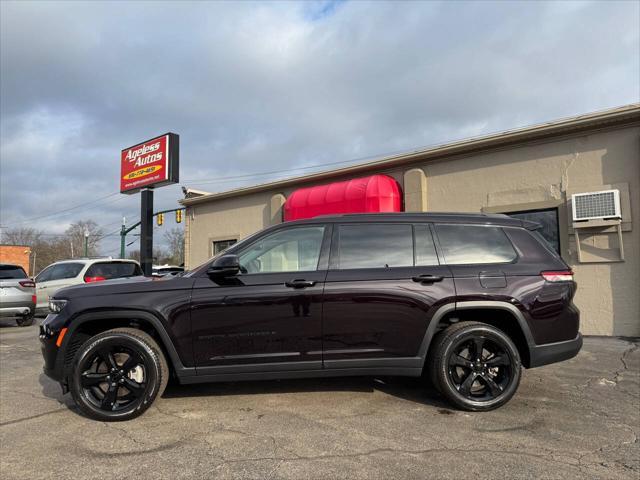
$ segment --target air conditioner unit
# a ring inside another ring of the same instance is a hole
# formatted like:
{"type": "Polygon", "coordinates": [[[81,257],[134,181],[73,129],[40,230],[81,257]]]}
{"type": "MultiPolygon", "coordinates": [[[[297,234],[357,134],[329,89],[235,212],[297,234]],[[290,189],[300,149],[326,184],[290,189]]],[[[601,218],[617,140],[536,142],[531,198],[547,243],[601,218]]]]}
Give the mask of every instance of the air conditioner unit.
{"type": "Polygon", "coordinates": [[[619,190],[616,189],[612,190],[606,190],[594,192],[572,194],[572,212],[573,222],[578,222],[597,219],[604,220],[621,219],[620,202],[619,190]]]}

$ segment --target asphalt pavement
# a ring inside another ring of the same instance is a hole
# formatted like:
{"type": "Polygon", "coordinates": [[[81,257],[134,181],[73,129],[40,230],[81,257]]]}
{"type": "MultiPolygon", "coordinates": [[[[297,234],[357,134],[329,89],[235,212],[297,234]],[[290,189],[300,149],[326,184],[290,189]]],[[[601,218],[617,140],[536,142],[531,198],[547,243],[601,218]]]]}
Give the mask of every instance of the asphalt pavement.
{"type": "Polygon", "coordinates": [[[237,478],[260,479],[346,479],[481,478],[640,479],[640,341],[611,338],[586,338],[583,351],[572,361],[526,371],[517,394],[506,406],[488,413],[466,413],[452,408],[416,378],[355,378],[273,381],[182,386],[170,385],[164,396],[141,417],[130,422],[104,423],[81,417],[69,395],[62,395],[59,385],[44,376],[36,326],[21,328],[4,319],[0,324],[0,478],[5,479],[115,478],[122,479],[237,478]]]}

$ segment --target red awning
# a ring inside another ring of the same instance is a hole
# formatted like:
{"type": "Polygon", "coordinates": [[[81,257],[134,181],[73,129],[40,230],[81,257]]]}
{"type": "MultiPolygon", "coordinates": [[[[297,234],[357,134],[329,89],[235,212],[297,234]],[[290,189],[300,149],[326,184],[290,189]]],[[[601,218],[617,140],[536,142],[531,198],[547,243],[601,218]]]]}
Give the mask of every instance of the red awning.
{"type": "Polygon", "coordinates": [[[288,221],[314,217],[319,215],[351,213],[400,212],[402,208],[402,204],[400,188],[395,179],[386,175],[375,175],[367,177],[354,179],[346,181],[299,189],[295,191],[289,196],[284,205],[284,220],[288,221]]]}

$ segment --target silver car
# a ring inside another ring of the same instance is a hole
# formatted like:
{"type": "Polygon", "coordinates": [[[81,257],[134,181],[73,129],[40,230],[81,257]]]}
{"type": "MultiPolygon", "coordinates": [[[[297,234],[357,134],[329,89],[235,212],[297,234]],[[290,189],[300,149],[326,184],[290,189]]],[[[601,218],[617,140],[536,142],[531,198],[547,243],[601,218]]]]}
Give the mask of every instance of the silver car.
{"type": "Polygon", "coordinates": [[[31,280],[21,266],[8,264],[0,264],[0,317],[15,317],[18,326],[27,326],[32,324],[36,306],[35,281],[31,280]]]}

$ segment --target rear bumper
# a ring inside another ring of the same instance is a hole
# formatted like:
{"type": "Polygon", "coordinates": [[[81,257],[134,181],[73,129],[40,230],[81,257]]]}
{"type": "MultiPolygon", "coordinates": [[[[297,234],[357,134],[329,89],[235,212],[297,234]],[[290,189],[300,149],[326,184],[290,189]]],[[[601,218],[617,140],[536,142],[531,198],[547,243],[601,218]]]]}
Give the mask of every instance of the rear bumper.
{"type": "Polygon", "coordinates": [[[33,314],[35,310],[35,304],[31,302],[10,302],[2,302],[0,309],[0,317],[8,317],[23,316],[33,314]]]}
{"type": "Polygon", "coordinates": [[[534,346],[530,348],[530,357],[529,368],[533,368],[570,359],[576,356],[580,350],[583,344],[583,340],[582,336],[579,332],[575,339],[559,342],[534,346]]]}

